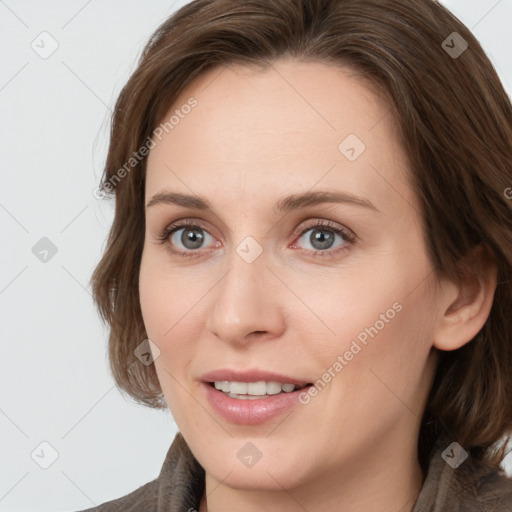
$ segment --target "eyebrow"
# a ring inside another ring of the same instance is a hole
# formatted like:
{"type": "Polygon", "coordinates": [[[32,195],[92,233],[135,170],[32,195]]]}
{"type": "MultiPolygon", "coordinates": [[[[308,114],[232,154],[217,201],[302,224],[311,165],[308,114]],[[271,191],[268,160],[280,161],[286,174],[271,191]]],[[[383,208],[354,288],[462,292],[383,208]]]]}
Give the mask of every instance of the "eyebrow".
{"type": "MultiPolygon", "coordinates": [[[[308,192],[295,194],[280,198],[274,205],[273,210],[276,214],[280,214],[314,205],[325,203],[346,203],[364,207],[379,212],[378,208],[369,200],[365,198],[343,192],[321,191],[308,192]]],[[[209,201],[204,197],[196,195],[191,195],[166,191],[155,193],[155,195],[147,202],[146,208],[164,204],[172,204],[188,208],[206,211],[214,211],[214,209],[209,201]]]]}

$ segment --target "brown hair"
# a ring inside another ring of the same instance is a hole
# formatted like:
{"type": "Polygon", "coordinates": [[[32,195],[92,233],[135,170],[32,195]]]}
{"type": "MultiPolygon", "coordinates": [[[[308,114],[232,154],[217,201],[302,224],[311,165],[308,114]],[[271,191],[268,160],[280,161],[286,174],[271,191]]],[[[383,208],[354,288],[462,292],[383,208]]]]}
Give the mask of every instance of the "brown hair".
{"type": "MultiPolygon", "coordinates": [[[[392,104],[401,139],[410,161],[414,189],[420,201],[429,256],[438,275],[457,280],[460,260],[481,242],[492,249],[498,268],[498,284],[489,318],[472,341],[455,351],[440,351],[436,373],[422,421],[418,443],[419,460],[424,472],[437,434],[444,431],[470,452],[471,456],[487,464],[497,465],[504,457],[506,445],[496,451],[497,442],[512,428],[512,202],[505,192],[512,184],[512,105],[492,65],[472,33],[443,6],[431,0],[197,0],[187,4],[163,22],[147,42],[136,69],[121,92],[113,112],[110,142],[102,186],[111,190],[112,179],[145,142],[181,92],[199,74],[214,67],[235,63],[266,66],[278,58],[289,57],[350,67],[384,91],[392,104]],[[469,45],[461,55],[450,54],[456,31],[469,45]]],[[[105,252],[92,277],[93,295],[103,319],[110,325],[109,354],[111,369],[118,386],[137,401],[151,407],[165,408],[154,365],[143,366],[134,355],[135,348],[147,337],[141,313],[138,290],[138,279],[145,229],[144,195],[146,162],[143,157],[115,187],[115,216],[105,252]]]]}

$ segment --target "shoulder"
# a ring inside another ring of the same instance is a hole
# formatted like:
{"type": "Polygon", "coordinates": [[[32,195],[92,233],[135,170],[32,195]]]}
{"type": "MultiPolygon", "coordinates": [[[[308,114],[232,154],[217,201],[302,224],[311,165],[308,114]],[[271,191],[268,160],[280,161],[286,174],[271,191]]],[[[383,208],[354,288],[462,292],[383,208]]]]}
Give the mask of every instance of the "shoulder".
{"type": "Polygon", "coordinates": [[[468,457],[457,464],[451,464],[450,460],[453,456],[454,449],[450,449],[453,445],[447,437],[439,437],[431,457],[428,471],[422,488],[412,512],[512,512],[512,480],[500,466],[487,466],[472,457],[468,457]]]}
{"type": "Polygon", "coordinates": [[[479,466],[475,464],[469,464],[467,470],[457,480],[457,487],[461,500],[462,510],[488,512],[508,512],[512,511],[512,479],[506,474],[502,468],[496,468],[490,469],[479,466]]]}
{"type": "Polygon", "coordinates": [[[156,479],[143,485],[126,495],[116,499],[109,501],[97,506],[79,511],[75,512],[134,512],[142,510],[146,512],[153,512],[157,510],[158,490],[158,480],[156,479]]]}

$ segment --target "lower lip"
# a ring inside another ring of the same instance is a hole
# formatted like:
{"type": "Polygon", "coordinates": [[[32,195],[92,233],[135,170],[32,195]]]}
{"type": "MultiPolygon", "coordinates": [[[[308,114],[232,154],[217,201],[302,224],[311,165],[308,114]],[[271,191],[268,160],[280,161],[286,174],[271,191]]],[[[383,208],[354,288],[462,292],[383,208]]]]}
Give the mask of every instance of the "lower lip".
{"type": "Polygon", "coordinates": [[[261,399],[240,399],[232,398],[207,383],[202,382],[208,401],[214,410],[226,420],[233,423],[244,425],[251,425],[262,424],[278,416],[298,403],[299,394],[303,392],[307,388],[303,388],[289,393],[284,392],[261,399]]]}

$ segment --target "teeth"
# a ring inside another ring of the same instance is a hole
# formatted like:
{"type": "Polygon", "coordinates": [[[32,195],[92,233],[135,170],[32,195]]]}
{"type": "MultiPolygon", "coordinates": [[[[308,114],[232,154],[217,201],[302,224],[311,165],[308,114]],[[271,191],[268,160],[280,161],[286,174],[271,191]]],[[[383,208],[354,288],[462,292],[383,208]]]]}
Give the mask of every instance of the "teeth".
{"type": "Polygon", "coordinates": [[[268,395],[261,396],[257,395],[252,395],[244,394],[246,395],[241,395],[230,393],[228,393],[228,396],[232,398],[250,400],[265,398],[268,398],[268,395]]]}
{"type": "Polygon", "coordinates": [[[247,399],[251,396],[261,397],[261,396],[278,394],[282,392],[292,392],[298,387],[293,384],[289,383],[282,384],[278,382],[272,381],[267,382],[263,381],[246,383],[248,382],[245,382],[215,381],[214,385],[216,389],[232,395],[247,395],[247,399]]]}
{"type": "MultiPolygon", "coordinates": [[[[247,383],[246,388],[246,394],[251,395],[257,395],[261,396],[267,394],[267,386],[264,381],[255,382],[247,383]]],[[[239,394],[244,394],[233,390],[234,382],[231,386],[231,392],[239,394]]]]}
{"type": "Polygon", "coordinates": [[[241,382],[233,382],[229,383],[230,388],[230,392],[236,394],[247,394],[247,383],[241,382]]]}
{"type": "Polygon", "coordinates": [[[267,383],[267,393],[270,395],[278,394],[282,391],[282,387],[281,383],[271,381],[267,383]]]}
{"type": "Polygon", "coordinates": [[[229,382],[227,381],[216,381],[215,384],[215,388],[222,391],[227,392],[229,392],[229,382]]]}

